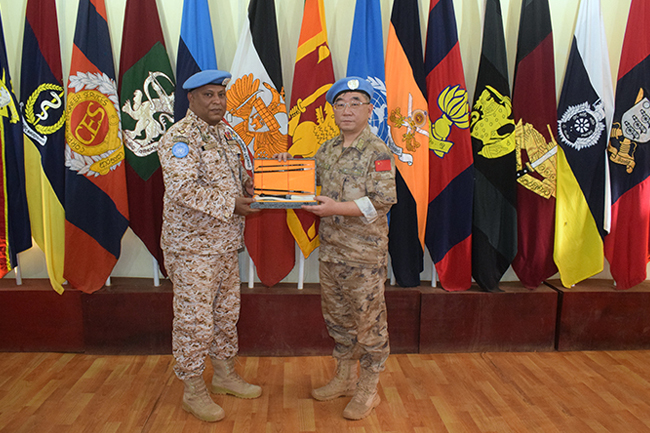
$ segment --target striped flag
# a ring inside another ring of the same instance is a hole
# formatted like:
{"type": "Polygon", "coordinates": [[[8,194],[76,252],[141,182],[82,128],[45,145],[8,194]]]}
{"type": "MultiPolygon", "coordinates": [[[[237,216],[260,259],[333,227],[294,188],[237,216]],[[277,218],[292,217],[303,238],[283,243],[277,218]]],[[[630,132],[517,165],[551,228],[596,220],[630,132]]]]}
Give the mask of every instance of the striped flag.
{"type": "Polygon", "coordinates": [[[0,16],[0,188],[0,204],[2,208],[4,217],[0,220],[0,278],[7,274],[17,263],[17,254],[29,249],[32,245],[29,215],[25,186],[25,160],[21,117],[18,102],[13,91],[7,58],[2,21],[0,16]]]}
{"type": "MultiPolygon", "coordinates": [[[[305,0],[302,22],[295,63],[289,117],[289,151],[293,156],[314,157],[321,144],[329,139],[338,136],[339,130],[335,123],[333,109],[324,96],[334,82],[334,77],[331,53],[328,45],[323,0],[305,0]]],[[[289,227],[304,256],[308,257],[319,244],[318,232],[319,218],[307,211],[289,209],[286,214],[289,227]]]]}
{"type": "Polygon", "coordinates": [[[474,171],[471,138],[469,128],[469,105],[459,44],[454,9],[452,0],[431,0],[430,5],[425,60],[429,116],[431,122],[431,133],[429,141],[429,202],[427,218],[426,243],[434,263],[442,288],[451,291],[467,290],[471,285],[471,261],[473,182],[474,171]]]}
{"type": "Polygon", "coordinates": [[[122,237],[128,226],[128,206],[125,175],[124,152],[120,122],[120,110],[115,81],[114,67],[104,0],[80,0],[78,10],[68,87],[68,94],[66,110],[65,187],[65,261],[64,276],[72,287],[91,293],[101,288],[109,276],[120,255],[122,237]]]}
{"type": "Polygon", "coordinates": [[[506,52],[501,9],[499,0],[487,0],[485,15],[482,48],[470,125],[473,146],[475,174],[472,241],[472,275],[481,289],[488,291],[499,291],[499,281],[510,265],[517,252],[516,225],[515,128],[510,97],[506,52]]]}
{"type": "Polygon", "coordinates": [[[161,169],[157,151],[158,140],[173,123],[174,95],[175,81],[167,53],[155,0],[128,0],[126,6],[118,82],[120,87],[120,101],[126,160],[126,175],[131,229],[143,242],[148,250],[158,262],[161,270],[166,275],[160,243],[164,188],[161,169]]]}
{"type": "Polygon", "coordinates": [[[517,169],[517,208],[518,248],[512,266],[522,284],[529,289],[537,288],[543,281],[556,273],[557,269],[553,260],[553,250],[555,227],[556,156],[557,148],[554,135],[557,127],[557,118],[553,38],[548,0],[532,0],[523,2],[520,19],[517,56],[512,99],[514,113],[517,169]]]}
{"type": "Polygon", "coordinates": [[[64,200],[65,194],[65,108],[60,45],[55,0],[29,0],[27,4],[21,68],[21,105],[24,118],[23,122],[25,154],[26,187],[33,238],[45,255],[47,269],[51,285],[60,294],[64,292],[65,222],[64,200]]]}
{"type": "MultiPolygon", "coordinates": [[[[276,20],[275,4],[273,0],[251,0],[248,11],[248,22],[243,28],[231,70],[232,78],[227,91],[228,101],[228,121],[256,158],[270,158],[273,154],[287,151],[287,138],[288,118],[284,95],[280,54],[276,20]]],[[[286,209],[267,209],[247,216],[245,228],[245,241],[248,252],[256,266],[258,277],[263,284],[270,287],[281,281],[292,269],[295,263],[295,246],[294,239],[287,225],[286,209]]]]}
{"type": "Polygon", "coordinates": [[[624,39],[619,67],[613,123],[608,146],[612,196],[611,219],[611,231],[605,238],[605,255],[610,265],[610,271],[618,289],[627,289],[644,281],[647,277],[646,268],[650,255],[650,153],[647,146],[650,139],[650,31],[647,26],[650,21],[650,4],[644,0],[632,0],[624,39]]]}
{"type": "Polygon", "coordinates": [[[389,251],[394,274],[398,285],[405,287],[419,286],[420,280],[419,275],[423,268],[423,257],[428,201],[429,203],[429,137],[430,121],[427,113],[426,90],[426,83],[417,0],[396,0],[393,5],[390,21],[385,64],[386,71],[387,105],[390,130],[392,139],[395,143],[396,161],[396,183],[398,203],[393,206],[390,213],[389,234],[389,251]]]}
{"type": "Polygon", "coordinates": [[[559,270],[562,283],[565,287],[569,287],[602,271],[604,263],[603,239],[609,217],[605,210],[609,211],[606,154],[608,135],[613,115],[613,94],[607,46],[599,0],[581,0],[575,32],[570,52],[558,109],[558,129],[557,182],[554,259],[559,270]]]}
{"type": "Polygon", "coordinates": [[[184,0],[183,5],[180,36],[177,54],[176,71],[176,82],[179,84],[175,94],[174,111],[174,119],[179,120],[185,117],[189,104],[187,97],[188,91],[182,88],[182,84],[192,75],[202,70],[211,69],[217,69],[216,54],[208,4],[207,0],[184,0]]]}

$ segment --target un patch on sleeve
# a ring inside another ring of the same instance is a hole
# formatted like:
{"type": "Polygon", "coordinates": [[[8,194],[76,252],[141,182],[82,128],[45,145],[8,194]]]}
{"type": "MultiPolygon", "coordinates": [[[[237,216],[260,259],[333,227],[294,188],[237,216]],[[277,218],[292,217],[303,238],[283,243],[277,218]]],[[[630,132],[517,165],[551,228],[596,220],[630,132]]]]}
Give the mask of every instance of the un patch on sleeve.
{"type": "Polygon", "coordinates": [[[187,156],[189,152],[189,147],[187,143],[180,141],[174,144],[172,148],[172,154],[177,158],[183,158],[187,156]]]}

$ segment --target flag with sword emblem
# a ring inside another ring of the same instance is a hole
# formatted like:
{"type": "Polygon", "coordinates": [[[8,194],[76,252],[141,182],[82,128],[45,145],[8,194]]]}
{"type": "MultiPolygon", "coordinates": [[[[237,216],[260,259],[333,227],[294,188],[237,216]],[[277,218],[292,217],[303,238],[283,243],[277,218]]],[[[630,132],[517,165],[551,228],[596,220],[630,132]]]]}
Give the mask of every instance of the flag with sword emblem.
{"type": "Polygon", "coordinates": [[[72,287],[90,293],[101,288],[109,276],[120,255],[122,237],[128,226],[128,205],[125,174],[124,151],[120,121],[120,109],[115,80],[114,67],[104,0],[80,0],[78,10],[68,87],[66,111],[65,185],[65,253],[64,276],[72,287]]]}
{"type": "Polygon", "coordinates": [[[522,284],[529,289],[537,288],[545,280],[557,272],[553,257],[555,216],[556,164],[557,145],[555,139],[557,120],[553,37],[548,0],[531,0],[522,3],[512,101],[514,118],[516,125],[515,131],[517,174],[517,206],[518,248],[512,266],[522,284]]]}
{"type": "Polygon", "coordinates": [[[25,153],[26,187],[33,238],[45,255],[47,270],[52,288],[59,293],[64,292],[65,222],[64,200],[65,194],[65,107],[60,45],[55,0],[29,0],[27,4],[21,68],[21,106],[24,118],[23,122],[25,153]]]}
{"type": "Polygon", "coordinates": [[[174,123],[173,115],[175,82],[166,49],[155,0],[128,0],[126,5],[118,82],[120,86],[120,101],[126,160],[126,175],[131,229],[143,242],[148,250],[158,262],[161,270],[165,274],[163,256],[160,246],[164,187],[161,168],[157,152],[158,141],[169,127],[174,123]]]}
{"type": "MultiPolygon", "coordinates": [[[[339,130],[335,123],[333,109],[324,96],[334,82],[334,77],[331,53],[328,46],[323,0],[305,0],[304,10],[295,64],[290,107],[288,133],[290,137],[288,151],[295,157],[314,157],[321,144],[329,139],[338,136],[339,130]]],[[[318,231],[319,217],[305,211],[289,209],[286,214],[289,227],[304,256],[308,257],[319,244],[318,231]]]]}
{"type": "Polygon", "coordinates": [[[574,37],[572,43],[558,108],[558,130],[557,179],[554,260],[559,270],[562,283],[565,287],[569,287],[602,271],[604,264],[604,250],[603,239],[609,219],[609,186],[607,180],[607,151],[608,133],[612,122],[614,101],[606,38],[599,0],[581,0],[574,37]]]}
{"type": "Polygon", "coordinates": [[[25,160],[21,116],[18,103],[13,90],[8,64],[2,21],[0,16],[0,184],[0,202],[3,212],[3,217],[0,222],[0,279],[17,265],[17,254],[29,249],[32,245],[29,214],[25,186],[25,160]]]}
{"type": "MultiPolygon", "coordinates": [[[[257,158],[271,158],[273,154],[287,151],[287,138],[288,118],[284,95],[279,44],[276,20],[275,4],[273,0],[251,0],[248,10],[248,23],[243,27],[231,70],[232,78],[227,89],[228,103],[227,120],[245,143],[251,153],[257,158]]],[[[261,212],[247,216],[245,228],[245,241],[247,250],[255,264],[258,277],[264,286],[273,286],[282,280],[293,268],[295,261],[295,245],[293,236],[287,225],[286,209],[266,209],[261,212]]]]}
{"type": "Polygon", "coordinates": [[[516,182],[515,171],[516,165],[514,123],[508,78],[507,59],[501,9],[499,0],[487,0],[485,14],[482,48],[470,125],[473,148],[475,173],[472,242],[472,274],[479,287],[486,291],[500,291],[499,282],[514,258],[517,250],[516,227],[516,182]]]}
{"type": "Polygon", "coordinates": [[[176,68],[176,81],[179,85],[176,90],[174,104],[174,119],[179,120],[185,117],[189,104],[187,96],[188,91],[182,88],[183,83],[192,75],[202,70],[211,69],[217,69],[217,62],[209,8],[207,0],[184,0],[182,15],[180,37],[178,46],[176,68]]]}
{"type": "Polygon", "coordinates": [[[431,123],[429,146],[429,202],[427,218],[426,243],[434,263],[442,287],[449,291],[467,290],[471,285],[471,260],[473,181],[474,172],[471,140],[469,128],[469,105],[459,44],[454,9],[452,0],[431,0],[430,5],[425,60],[429,116],[431,123]]]}
{"type": "Polygon", "coordinates": [[[394,275],[398,284],[404,287],[418,286],[420,282],[420,273],[423,269],[423,258],[427,212],[429,197],[429,134],[430,124],[426,99],[426,81],[417,0],[396,0],[393,5],[390,21],[385,63],[386,75],[388,122],[395,146],[397,203],[391,208],[389,228],[389,250],[394,275]]]}
{"type": "Polygon", "coordinates": [[[608,150],[612,196],[611,219],[611,231],[604,239],[605,255],[610,265],[610,271],[618,289],[627,289],[647,280],[647,264],[650,257],[650,76],[650,33],[648,26],[650,19],[650,4],[643,0],[632,0],[624,39],[619,67],[612,129],[610,134],[608,150]]]}

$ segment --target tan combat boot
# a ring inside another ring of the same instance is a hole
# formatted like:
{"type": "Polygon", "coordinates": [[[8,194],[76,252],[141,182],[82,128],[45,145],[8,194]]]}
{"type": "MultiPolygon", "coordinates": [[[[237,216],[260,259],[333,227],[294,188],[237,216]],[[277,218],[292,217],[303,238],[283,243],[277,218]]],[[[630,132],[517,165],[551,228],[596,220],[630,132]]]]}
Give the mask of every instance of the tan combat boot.
{"type": "Polygon", "coordinates": [[[352,420],[359,420],[367,417],[380,402],[380,398],[377,392],[377,386],[379,378],[379,373],[372,372],[366,369],[362,369],[360,378],[356,390],[352,399],[343,411],[343,417],[352,420]]]}
{"type": "Polygon", "coordinates": [[[311,394],[314,399],[321,401],[325,401],[334,399],[340,397],[353,395],[356,388],[357,376],[357,360],[339,360],[334,378],[326,385],[312,390],[311,394]]]}
{"type": "Polygon", "coordinates": [[[237,373],[234,368],[235,358],[221,360],[211,358],[214,371],[211,387],[212,393],[219,394],[229,394],[239,398],[250,399],[257,398],[262,394],[262,390],[260,386],[250,384],[243,380],[237,373]]]}
{"type": "Polygon", "coordinates": [[[202,376],[196,376],[183,381],[185,386],[182,405],[183,409],[203,421],[212,422],[219,421],[225,417],[225,413],[223,409],[213,401],[208,393],[207,388],[202,376]]]}

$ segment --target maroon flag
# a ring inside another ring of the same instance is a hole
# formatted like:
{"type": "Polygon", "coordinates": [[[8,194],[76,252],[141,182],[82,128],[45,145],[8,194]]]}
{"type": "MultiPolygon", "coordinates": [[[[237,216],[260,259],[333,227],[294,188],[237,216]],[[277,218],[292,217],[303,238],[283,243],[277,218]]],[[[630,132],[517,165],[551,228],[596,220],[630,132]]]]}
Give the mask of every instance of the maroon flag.
{"type": "Polygon", "coordinates": [[[515,133],[517,165],[517,223],[518,249],[512,265],[520,281],[529,289],[537,288],[542,282],[557,272],[553,257],[555,215],[556,159],[557,147],[553,137],[557,127],[557,119],[553,39],[548,0],[533,0],[522,3],[512,103],[514,119],[516,124],[515,133]]]}

